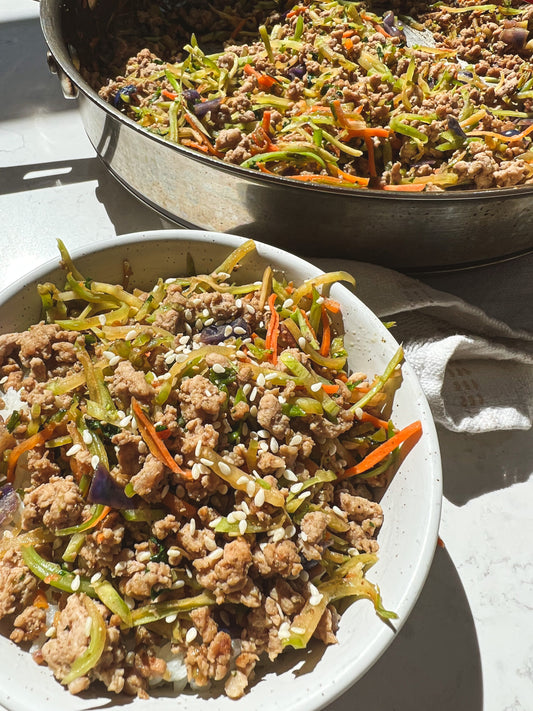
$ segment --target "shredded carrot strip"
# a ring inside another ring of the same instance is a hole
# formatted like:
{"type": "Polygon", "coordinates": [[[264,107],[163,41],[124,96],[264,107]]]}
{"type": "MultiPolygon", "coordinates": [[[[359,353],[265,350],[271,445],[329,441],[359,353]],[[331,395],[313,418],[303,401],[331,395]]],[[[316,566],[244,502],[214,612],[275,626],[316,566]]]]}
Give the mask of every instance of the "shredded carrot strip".
{"type": "Polygon", "coordinates": [[[377,23],[374,23],[374,27],[377,32],[381,33],[384,37],[389,38],[392,36],[388,33],[386,31],[382,26],[377,23]]]}
{"type": "Polygon", "coordinates": [[[350,37],[346,37],[343,41],[343,44],[346,50],[349,51],[352,49],[353,49],[354,44],[352,39],[350,37]]]}
{"type": "Polygon", "coordinates": [[[388,422],[374,416],[364,411],[362,415],[359,419],[363,422],[369,422],[380,428],[387,430],[388,426],[388,422]]]}
{"type": "Polygon", "coordinates": [[[394,435],[388,440],[374,450],[358,464],[345,470],[339,479],[343,479],[366,472],[378,464],[397,448],[401,444],[414,437],[419,438],[422,432],[422,426],[420,421],[415,421],[394,435]]]}
{"type": "Polygon", "coordinates": [[[344,31],[342,35],[343,37],[344,38],[353,36],[355,34],[355,30],[354,29],[350,29],[345,31],[344,31]]]}
{"type": "Polygon", "coordinates": [[[211,154],[219,158],[223,157],[222,153],[216,149],[214,147],[209,140],[203,133],[199,132],[197,128],[191,118],[185,113],[185,119],[194,130],[199,139],[206,147],[211,154]]]}
{"type": "Polygon", "coordinates": [[[265,110],[263,114],[262,121],[262,128],[266,135],[267,134],[268,134],[270,129],[271,115],[271,111],[269,110],[265,110]]]}
{"type": "Polygon", "coordinates": [[[276,83],[276,79],[267,74],[263,74],[254,69],[250,64],[245,64],[243,68],[244,73],[255,77],[258,83],[259,87],[266,89],[270,88],[276,83]]]}
{"type": "Polygon", "coordinates": [[[322,386],[323,391],[328,394],[335,394],[339,389],[339,384],[327,383],[323,383],[322,386]]]}
{"type": "Polygon", "coordinates": [[[329,311],[333,313],[340,313],[341,309],[341,306],[339,302],[329,297],[325,297],[324,300],[323,304],[325,308],[329,311]]]}
{"type": "Polygon", "coordinates": [[[43,429],[17,445],[11,450],[8,459],[6,478],[8,483],[12,483],[14,479],[16,466],[19,459],[23,453],[40,445],[45,443],[49,439],[50,439],[58,423],[51,423],[43,429]]]}
{"type": "Polygon", "coordinates": [[[331,331],[329,319],[326,308],[322,304],[322,323],[323,329],[321,346],[319,351],[321,355],[325,356],[329,355],[330,348],[331,344],[331,331]]]}
{"type": "Polygon", "coordinates": [[[165,98],[172,100],[176,99],[178,95],[177,93],[171,92],[165,89],[161,90],[161,95],[165,98]]]}
{"type": "Polygon", "coordinates": [[[244,26],[246,22],[246,18],[243,18],[237,25],[233,31],[232,32],[230,36],[231,39],[235,39],[238,35],[244,26]]]}
{"type": "Polygon", "coordinates": [[[268,300],[268,302],[270,309],[270,318],[267,330],[265,345],[267,349],[272,350],[270,357],[271,362],[276,365],[277,361],[277,347],[279,328],[279,315],[275,308],[276,294],[272,293],[268,300]]]}
{"type": "Polygon", "coordinates": [[[407,184],[392,185],[392,184],[382,186],[385,191],[407,192],[420,192],[424,190],[427,184],[424,183],[411,183],[407,184]]]}
{"type": "Polygon", "coordinates": [[[510,143],[514,141],[519,141],[529,135],[533,130],[533,124],[532,124],[518,134],[513,136],[505,136],[496,132],[479,130],[475,130],[468,133],[468,136],[490,136],[497,139],[502,142],[506,143],[510,143]]]}
{"type": "Polygon", "coordinates": [[[181,142],[182,144],[200,151],[206,154],[209,154],[210,152],[207,146],[188,139],[182,139],[181,142]]]}
{"type": "MultiPolygon", "coordinates": [[[[90,527],[90,528],[94,528],[99,523],[109,514],[111,510],[111,506],[104,506],[103,510],[102,511],[98,517],[93,521],[90,527]]],[[[90,530],[89,528],[85,530],[90,530]]]]}
{"type": "Polygon", "coordinates": [[[39,589],[33,601],[33,606],[34,606],[40,609],[46,609],[49,607],[48,602],[46,596],[43,591],[39,589]]]}
{"type": "Polygon", "coordinates": [[[170,437],[171,433],[170,429],[167,428],[163,430],[156,430],[156,434],[159,439],[164,440],[168,439],[170,437]]]}
{"type": "Polygon", "coordinates": [[[351,174],[344,171],[337,167],[337,175],[345,181],[360,185],[365,187],[369,184],[369,179],[351,174]]]}
{"type": "Polygon", "coordinates": [[[156,431],[153,425],[144,413],[136,399],[132,398],[131,402],[133,411],[136,419],[138,427],[142,437],[153,456],[170,468],[173,472],[183,474],[182,470],[173,458],[164,443],[158,436],[156,431]]]}
{"type": "Polygon", "coordinates": [[[299,310],[311,333],[314,338],[316,339],[316,334],[310,322],[307,314],[304,310],[300,308],[299,310]]]}

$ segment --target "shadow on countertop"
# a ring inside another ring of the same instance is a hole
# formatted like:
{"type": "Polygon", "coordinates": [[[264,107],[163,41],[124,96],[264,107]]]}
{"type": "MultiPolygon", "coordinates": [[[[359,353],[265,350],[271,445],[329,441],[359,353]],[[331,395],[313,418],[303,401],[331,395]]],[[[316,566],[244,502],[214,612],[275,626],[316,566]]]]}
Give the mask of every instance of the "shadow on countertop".
{"type": "Polygon", "coordinates": [[[474,622],[466,594],[452,560],[446,550],[438,548],[427,581],[419,599],[409,618],[391,646],[362,679],[339,699],[327,707],[327,711],[351,711],[355,709],[377,709],[381,711],[447,711],[456,710],[483,711],[483,690],[481,660],[474,622]]]}

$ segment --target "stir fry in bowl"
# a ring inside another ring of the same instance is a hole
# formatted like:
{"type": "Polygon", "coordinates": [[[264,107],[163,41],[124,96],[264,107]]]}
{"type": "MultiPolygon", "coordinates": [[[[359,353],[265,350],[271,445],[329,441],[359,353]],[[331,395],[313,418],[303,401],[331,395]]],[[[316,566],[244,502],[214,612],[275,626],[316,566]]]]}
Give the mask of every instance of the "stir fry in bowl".
{"type": "Polygon", "coordinates": [[[222,49],[210,53],[206,46],[214,34],[193,36],[183,47],[168,47],[168,35],[174,36],[173,27],[160,26],[161,42],[134,46],[125,32],[131,57],[119,74],[98,87],[100,95],[146,129],[170,141],[236,165],[306,183],[353,188],[377,188],[395,191],[439,191],[451,189],[483,189],[530,184],[533,178],[532,50],[533,6],[514,0],[500,4],[481,4],[475,0],[454,0],[449,4],[398,4],[382,10],[371,3],[305,0],[300,3],[275,4],[263,23],[252,32],[251,9],[244,3],[234,10],[200,6],[191,16],[201,27],[204,14],[225,18],[230,26],[222,49]]]}
{"type": "Polygon", "coordinates": [[[0,336],[2,485],[0,507],[3,536],[0,542],[0,615],[10,620],[12,641],[31,646],[35,661],[48,665],[57,679],[76,695],[98,680],[111,692],[147,697],[152,688],[164,684],[200,690],[219,683],[231,699],[244,695],[260,658],[276,659],[286,648],[303,649],[314,636],[327,645],[336,643],[339,599],[368,598],[384,621],[396,616],[384,608],[378,588],[365,575],[377,559],[377,535],[384,518],[377,496],[422,432],[419,420],[398,430],[389,418],[394,391],[401,385],[401,348],[379,376],[354,371],[344,347],[341,306],[328,292],[334,281],[354,281],[345,271],[324,274],[295,285],[267,266],[259,281],[243,284],[233,275],[255,245],[247,240],[210,273],[159,279],[149,292],[131,287],[127,264],[122,285],[96,281],[98,275],[81,273],[61,243],[65,282],[39,284],[44,319],[23,331],[0,336]]]}

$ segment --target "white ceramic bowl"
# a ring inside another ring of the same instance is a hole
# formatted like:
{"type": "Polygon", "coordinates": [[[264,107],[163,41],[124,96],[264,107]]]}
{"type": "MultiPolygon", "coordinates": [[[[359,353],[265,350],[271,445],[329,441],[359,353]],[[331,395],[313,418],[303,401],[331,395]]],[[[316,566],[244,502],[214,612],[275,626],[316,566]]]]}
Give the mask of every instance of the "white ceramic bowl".
{"type": "MultiPolygon", "coordinates": [[[[178,700],[162,695],[147,701],[135,700],[126,703],[128,708],[145,711],[175,711],[177,702],[181,711],[277,711],[284,708],[293,711],[317,711],[340,695],[366,672],[390,644],[406,620],[420,593],[431,564],[436,545],[442,495],[440,457],[433,421],[424,395],[411,368],[405,363],[403,384],[397,393],[392,417],[398,428],[418,419],[423,423],[423,435],[397,472],[381,503],[384,509],[384,524],[379,535],[379,562],[368,572],[368,578],[380,586],[385,608],[396,611],[399,617],[389,625],[380,620],[368,600],[355,601],[342,615],[337,645],[314,644],[307,651],[283,653],[274,664],[266,664],[258,670],[256,680],[245,697],[235,701],[222,696],[212,697],[186,692],[178,700]]],[[[211,232],[175,230],[130,234],[105,242],[95,243],[71,253],[81,272],[102,281],[121,282],[123,260],[127,258],[133,270],[133,284],[149,288],[158,278],[185,274],[187,252],[192,255],[198,272],[210,272],[243,240],[239,237],[211,232]]],[[[75,711],[103,706],[109,711],[124,708],[124,700],[102,695],[73,697],[53,678],[49,668],[37,666],[29,655],[4,637],[0,637],[0,702],[10,711],[75,711]]],[[[335,284],[331,295],[341,302],[347,334],[346,339],[351,367],[372,376],[381,373],[399,345],[370,310],[344,286],[335,284]]],[[[40,300],[35,292],[37,283],[47,281],[61,282],[64,277],[57,258],[36,269],[0,294],[0,322],[2,332],[19,331],[40,319],[40,300]]],[[[283,272],[297,283],[321,272],[317,267],[277,248],[257,242],[257,253],[247,257],[239,274],[239,281],[260,279],[266,264],[283,272]]]]}

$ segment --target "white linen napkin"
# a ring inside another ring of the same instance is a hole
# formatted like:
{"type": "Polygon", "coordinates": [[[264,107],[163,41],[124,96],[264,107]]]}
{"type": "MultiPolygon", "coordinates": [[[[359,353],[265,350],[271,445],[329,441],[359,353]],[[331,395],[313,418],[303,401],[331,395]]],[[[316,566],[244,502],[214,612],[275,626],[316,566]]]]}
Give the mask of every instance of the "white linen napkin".
{"type": "Polygon", "coordinates": [[[382,320],[397,322],[391,332],[404,347],[405,357],[415,370],[430,405],[435,420],[451,431],[477,433],[496,430],[529,429],[533,423],[533,333],[510,328],[507,324],[490,317],[483,311],[450,294],[436,290],[415,279],[379,266],[347,260],[329,259],[311,259],[315,264],[325,271],[344,269],[356,278],[356,294],[382,320]]]}

